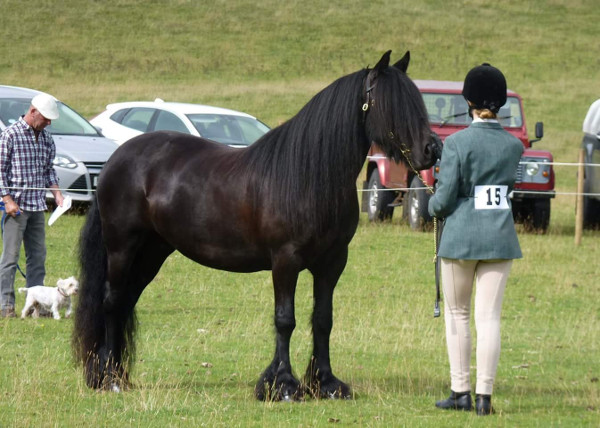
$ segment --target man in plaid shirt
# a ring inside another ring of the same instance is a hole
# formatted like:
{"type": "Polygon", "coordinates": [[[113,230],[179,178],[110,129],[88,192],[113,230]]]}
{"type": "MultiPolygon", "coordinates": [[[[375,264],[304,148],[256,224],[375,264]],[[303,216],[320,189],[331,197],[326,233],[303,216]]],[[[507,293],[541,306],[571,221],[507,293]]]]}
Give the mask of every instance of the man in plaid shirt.
{"type": "Polygon", "coordinates": [[[0,194],[6,213],[3,228],[3,247],[0,265],[1,317],[15,317],[15,302],[14,283],[21,243],[24,243],[26,255],[26,288],[44,284],[46,251],[45,240],[45,219],[44,212],[47,208],[45,200],[45,189],[49,188],[55,198],[57,205],[62,206],[63,196],[58,187],[58,179],[52,164],[55,154],[55,145],[51,135],[45,128],[59,116],[56,100],[47,94],[39,94],[33,98],[29,110],[16,122],[4,130],[0,136],[0,194]]]}

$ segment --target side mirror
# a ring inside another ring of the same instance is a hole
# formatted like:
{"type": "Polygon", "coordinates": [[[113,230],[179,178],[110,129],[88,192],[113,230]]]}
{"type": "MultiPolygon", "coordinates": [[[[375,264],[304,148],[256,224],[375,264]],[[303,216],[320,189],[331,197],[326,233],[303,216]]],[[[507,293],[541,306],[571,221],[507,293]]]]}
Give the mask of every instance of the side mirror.
{"type": "Polygon", "coordinates": [[[536,122],[535,129],[535,139],[530,141],[530,144],[532,144],[542,139],[544,134],[543,126],[543,122],[536,122]]]}
{"type": "Polygon", "coordinates": [[[540,139],[542,138],[544,133],[543,126],[543,122],[537,122],[535,126],[535,133],[536,139],[540,139]]]}

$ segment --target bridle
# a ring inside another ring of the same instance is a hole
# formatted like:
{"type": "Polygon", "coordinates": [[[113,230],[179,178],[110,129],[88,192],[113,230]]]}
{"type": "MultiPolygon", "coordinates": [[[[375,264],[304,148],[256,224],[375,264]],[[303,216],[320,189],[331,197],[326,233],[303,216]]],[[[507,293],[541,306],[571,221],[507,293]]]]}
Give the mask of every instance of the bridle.
{"type": "Polygon", "coordinates": [[[366,99],[365,103],[362,105],[363,117],[363,122],[367,121],[366,120],[366,116],[369,109],[374,103],[374,99],[371,98],[371,91],[375,88],[376,84],[371,82],[371,78],[370,73],[368,73],[366,79],[365,85],[366,99]]]}
{"type": "MultiPolygon", "coordinates": [[[[371,82],[371,77],[370,73],[366,76],[365,87],[365,101],[362,106],[363,116],[363,123],[366,123],[366,117],[369,110],[374,104],[375,100],[372,96],[372,92],[378,82],[371,82]]],[[[399,140],[400,151],[402,155],[405,159],[411,170],[417,175],[419,175],[418,172],[412,164],[411,158],[411,154],[412,150],[403,142],[399,140]]],[[[389,131],[388,137],[392,140],[396,139],[393,131],[389,131]]],[[[424,182],[423,183],[432,194],[434,190],[424,182]]]]}

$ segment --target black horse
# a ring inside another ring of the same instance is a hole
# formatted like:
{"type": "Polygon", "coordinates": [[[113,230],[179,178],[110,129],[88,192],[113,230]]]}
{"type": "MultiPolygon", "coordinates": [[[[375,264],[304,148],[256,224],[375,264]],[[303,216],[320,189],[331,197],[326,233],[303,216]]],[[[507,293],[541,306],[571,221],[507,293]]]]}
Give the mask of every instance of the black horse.
{"type": "Polygon", "coordinates": [[[392,159],[409,161],[417,170],[433,166],[438,148],[429,128],[426,110],[418,89],[406,75],[409,53],[393,66],[389,66],[390,51],[373,67],[342,77],[316,95],[294,118],[269,132],[248,148],[236,149],[204,139],[173,132],[155,132],[136,137],[119,148],[107,162],[98,185],[96,199],[86,219],[80,243],[81,285],[73,335],[74,356],[83,364],[88,387],[118,390],[128,385],[128,372],[133,359],[136,322],[134,308],[145,287],[151,282],[168,256],[176,250],[204,266],[235,272],[272,271],[274,289],[276,340],[274,358],[258,381],[254,393],[259,400],[299,399],[307,392],[317,397],[348,398],[351,394],[350,387],[335,377],[330,366],[329,338],[332,327],[332,299],[335,286],[346,265],[349,244],[355,232],[359,216],[356,182],[372,140],[380,145],[392,159]],[[313,350],[303,384],[293,376],[289,352],[290,339],[295,326],[294,297],[298,274],[307,268],[314,276],[313,350]]]}

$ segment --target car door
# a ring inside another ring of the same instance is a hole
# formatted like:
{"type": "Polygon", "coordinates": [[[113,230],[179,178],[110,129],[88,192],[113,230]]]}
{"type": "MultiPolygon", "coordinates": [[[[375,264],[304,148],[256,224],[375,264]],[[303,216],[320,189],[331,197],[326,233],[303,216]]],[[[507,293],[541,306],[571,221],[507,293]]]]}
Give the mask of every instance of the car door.
{"type": "Polygon", "coordinates": [[[150,124],[150,131],[175,131],[188,134],[193,134],[190,130],[178,116],[170,112],[163,110],[157,110],[157,112],[150,124]]]}

